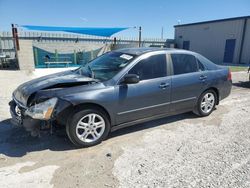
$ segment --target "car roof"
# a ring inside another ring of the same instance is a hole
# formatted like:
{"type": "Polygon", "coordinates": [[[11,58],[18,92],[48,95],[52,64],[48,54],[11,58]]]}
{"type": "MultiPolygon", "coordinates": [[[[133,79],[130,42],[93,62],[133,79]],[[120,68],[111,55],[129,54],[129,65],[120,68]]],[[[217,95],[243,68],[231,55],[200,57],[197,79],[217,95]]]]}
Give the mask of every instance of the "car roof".
{"type": "Polygon", "coordinates": [[[149,47],[144,47],[140,48],[127,48],[115,50],[117,52],[125,53],[133,55],[139,55],[137,56],[150,52],[162,51],[171,52],[176,52],[180,53],[180,52],[188,54],[194,54],[194,52],[189,51],[181,49],[169,48],[165,48],[149,47]]]}

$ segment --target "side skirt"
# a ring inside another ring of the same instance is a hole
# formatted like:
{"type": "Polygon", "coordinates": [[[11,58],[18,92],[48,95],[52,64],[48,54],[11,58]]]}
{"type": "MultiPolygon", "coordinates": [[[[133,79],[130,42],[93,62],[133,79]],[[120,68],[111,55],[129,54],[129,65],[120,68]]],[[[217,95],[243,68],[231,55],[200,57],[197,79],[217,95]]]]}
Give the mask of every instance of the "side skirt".
{"type": "Polygon", "coordinates": [[[112,126],[111,131],[112,132],[113,132],[120,129],[131,126],[142,123],[147,122],[149,121],[158,119],[174,115],[187,112],[192,111],[192,109],[188,109],[188,110],[183,111],[179,113],[175,112],[171,113],[166,113],[153,116],[141,119],[136,120],[129,122],[124,123],[117,125],[112,126]]]}

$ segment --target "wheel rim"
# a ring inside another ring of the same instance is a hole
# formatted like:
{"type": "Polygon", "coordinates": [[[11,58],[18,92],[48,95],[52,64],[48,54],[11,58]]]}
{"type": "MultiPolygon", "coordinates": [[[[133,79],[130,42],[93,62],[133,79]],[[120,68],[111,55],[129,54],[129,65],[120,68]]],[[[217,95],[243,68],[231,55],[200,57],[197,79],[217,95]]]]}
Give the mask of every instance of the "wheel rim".
{"type": "Polygon", "coordinates": [[[76,127],[76,134],[79,139],[84,142],[89,142],[87,143],[93,142],[97,140],[103,135],[105,128],[105,122],[103,118],[100,115],[93,113],[86,115],[79,120],[76,127]]]}
{"type": "Polygon", "coordinates": [[[213,93],[206,93],[203,97],[201,103],[201,108],[202,112],[207,113],[211,112],[214,106],[215,102],[215,97],[213,93]]]}

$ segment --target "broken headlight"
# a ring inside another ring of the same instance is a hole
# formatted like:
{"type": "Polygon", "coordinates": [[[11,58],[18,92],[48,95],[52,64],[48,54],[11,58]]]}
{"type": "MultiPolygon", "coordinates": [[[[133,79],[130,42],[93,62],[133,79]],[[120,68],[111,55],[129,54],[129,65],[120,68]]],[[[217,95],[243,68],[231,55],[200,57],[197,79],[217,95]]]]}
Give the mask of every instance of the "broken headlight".
{"type": "Polygon", "coordinates": [[[48,120],[50,119],[54,109],[58,100],[57,98],[52,98],[50,99],[45,101],[34,105],[29,108],[25,111],[25,115],[27,115],[33,118],[34,119],[48,120]]]}

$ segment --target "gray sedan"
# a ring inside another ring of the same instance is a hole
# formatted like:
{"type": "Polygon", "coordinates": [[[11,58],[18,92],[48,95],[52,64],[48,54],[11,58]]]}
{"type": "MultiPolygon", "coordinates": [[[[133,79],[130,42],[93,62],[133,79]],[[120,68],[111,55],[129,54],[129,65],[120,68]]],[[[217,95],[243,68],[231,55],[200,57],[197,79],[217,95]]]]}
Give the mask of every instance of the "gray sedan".
{"type": "Polygon", "coordinates": [[[13,92],[13,99],[10,103],[10,109],[12,116],[12,122],[23,126],[34,135],[38,135],[40,130],[49,128],[53,131],[56,127],[66,127],[67,134],[72,143],[81,147],[92,146],[99,143],[106,138],[111,131],[143,122],[167,116],[191,111],[200,116],[208,116],[219,102],[230,94],[232,81],[231,80],[231,73],[228,68],[216,65],[204,57],[196,53],[184,50],[152,48],[130,48],[109,52],[95,59],[86,65],[72,71],[67,71],[35,79],[21,85],[13,92]]]}

